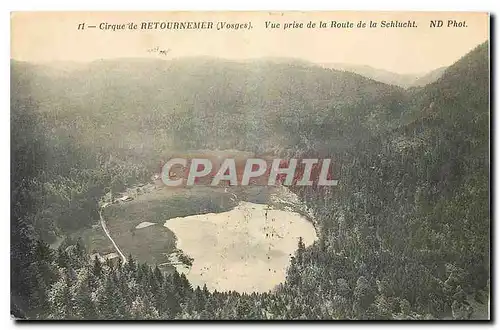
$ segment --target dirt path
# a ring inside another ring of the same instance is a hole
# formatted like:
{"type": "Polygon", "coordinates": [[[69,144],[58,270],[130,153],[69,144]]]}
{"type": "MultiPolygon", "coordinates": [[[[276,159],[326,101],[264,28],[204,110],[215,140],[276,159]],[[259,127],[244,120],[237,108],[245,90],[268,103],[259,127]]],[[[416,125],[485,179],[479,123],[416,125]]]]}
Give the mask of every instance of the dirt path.
{"type": "Polygon", "coordinates": [[[104,220],[102,216],[102,208],[99,212],[100,220],[101,225],[104,231],[109,239],[112,243],[118,253],[122,259],[124,265],[127,261],[127,260],[125,256],[122,252],[118,246],[112,238],[107,228],[104,220]]]}

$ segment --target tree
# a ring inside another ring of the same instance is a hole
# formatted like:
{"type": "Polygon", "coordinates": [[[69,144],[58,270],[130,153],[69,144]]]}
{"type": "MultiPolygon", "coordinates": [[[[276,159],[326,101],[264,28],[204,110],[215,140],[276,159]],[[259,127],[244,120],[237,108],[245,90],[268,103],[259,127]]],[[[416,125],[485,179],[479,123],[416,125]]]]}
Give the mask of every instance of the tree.
{"type": "Polygon", "coordinates": [[[375,293],[373,289],[368,281],[364,276],[360,276],[356,282],[356,286],[354,290],[354,301],[353,310],[356,316],[360,318],[364,318],[364,314],[366,311],[374,301],[375,297],[375,293]]]}
{"type": "Polygon", "coordinates": [[[75,317],[73,299],[71,287],[68,275],[66,270],[61,269],[60,273],[61,273],[59,280],[53,284],[48,294],[51,307],[51,311],[49,317],[53,319],[72,319],[75,317]]]}
{"type": "Polygon", "coordinates": [[[303,257],[305,250],[305,245],[302,237],[299,237],[298,243],[297,256],[297,260],[298,264],[302,265],[303,261],[303,257]]]}
{"type": "Polygon", "coordinates": [[[92,288],[91,283],[93,282],[91,278],[93,276],[90,272],[88,268],[84,267],[78,271],[77,279],[77,283],[73,289],[74,293],[74,298],[76,313],[77,317],[81,319],[88,320],[97,320],[97,312],[95,304],[92,295],[92,288]]]}
{"type": "Polygon", "coordinates": [[[95,277],[100,279],[103,274],[103,268],[101,263],[97,256],[96,255],[94,259],[92,272],[94,276],[95,277]]]}

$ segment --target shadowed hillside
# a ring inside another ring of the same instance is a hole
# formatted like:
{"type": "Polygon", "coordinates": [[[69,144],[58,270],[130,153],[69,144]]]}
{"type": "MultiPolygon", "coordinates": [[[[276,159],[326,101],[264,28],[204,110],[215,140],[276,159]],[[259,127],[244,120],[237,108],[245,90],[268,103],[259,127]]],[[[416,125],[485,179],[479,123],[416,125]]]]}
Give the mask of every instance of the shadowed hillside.
{"type": "Polygon", "coordinates": [[[489,87],[488,44],[483,44],[448,69],[439,80],[415,92],[400,127],[388,133],[383,133],[354,147],[343,161],[342,182],[335,197],[316,195],[307,189],[300,195],[318,210],[324,242],[308,252],[297,269],[325,268],[307,279],[307,288],[322,287],[321,291],[334,287],[333,304],[353,304],[353,310],[344,310],[339,316],[379,318],[383,315],[388,318],[395,317],[394,311],[409,307],[418,314],[457,318],[466,317],[470,311],[466,298],[469,294],[485,304],[484,290],[489,291],[489,152],[488,145],[489,123],[489,87]],[[339,293],[339,278],[346,280],[353,296],[339,293]],[[325,252],[330,257],[321,257],[325,252]]]}

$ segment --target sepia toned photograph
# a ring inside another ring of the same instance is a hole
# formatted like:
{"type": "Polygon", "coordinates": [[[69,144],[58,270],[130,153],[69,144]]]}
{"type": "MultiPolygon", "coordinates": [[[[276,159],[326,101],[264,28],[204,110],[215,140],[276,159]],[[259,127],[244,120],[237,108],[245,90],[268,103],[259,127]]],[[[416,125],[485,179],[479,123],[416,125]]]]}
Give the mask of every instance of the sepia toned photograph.
{"type": "Polygon", "coordinates": [[[163,320],[316,320],[329,321],[384,320],[490,320],[490,14],[482,12],[372,12],[368,11],[308,12],[12,12],[10,62],[10,316],[16,320],[163,320]]]}

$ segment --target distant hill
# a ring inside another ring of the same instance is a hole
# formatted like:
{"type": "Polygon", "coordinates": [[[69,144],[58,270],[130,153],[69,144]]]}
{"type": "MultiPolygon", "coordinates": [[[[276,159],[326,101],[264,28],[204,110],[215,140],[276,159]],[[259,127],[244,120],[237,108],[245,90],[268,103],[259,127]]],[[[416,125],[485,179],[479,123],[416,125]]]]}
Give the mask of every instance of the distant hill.
{"type": "Polygon", "coordinates": [[[352,72],[374,80],[382,82],[391,85],[399,86],[405,88],[423,86],[434,81],[440,77],[445,68],[443,67],[432,71],[426,74],[419,75],[415,74],[400,74],[381,69],[374,68],[367,65],[357,65],[337,63],[329,63],[327,64],[322,64],[323,67],[343,71],[352,72]]]}
{"type": "Polygon", "coordinates": [[[31,98],[48,129],[56,135],[69,136],[91,146],[98,146],[127,154],[148,155],[159,150],[180,149],[227,148],[263,152],[275,149],[298,148],[312,144],[318,149],[321,139],[324,147],[342,148],[384,127],[395,127],[406,97],[403,89],[374,81],[352,73],[326,69],[297,61],[287,62],[281,59],[262,59],[253,61],[237,62],[204,57],[175,59],[170,61],[143,59],[100,60],[67,69],[68,65],[58,67],[57,63],[41,65],[12,61],[12,78],[13,98],[31,98]]]}
{"type": "Polygon", "coordinates": [[[413,82],[410,87],[422,87],[435,81],[440,78],[443,74],[447,67],[440,67],[422,76],[417,77],[413,82]]]}

